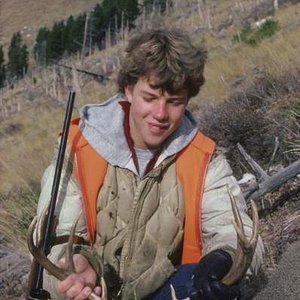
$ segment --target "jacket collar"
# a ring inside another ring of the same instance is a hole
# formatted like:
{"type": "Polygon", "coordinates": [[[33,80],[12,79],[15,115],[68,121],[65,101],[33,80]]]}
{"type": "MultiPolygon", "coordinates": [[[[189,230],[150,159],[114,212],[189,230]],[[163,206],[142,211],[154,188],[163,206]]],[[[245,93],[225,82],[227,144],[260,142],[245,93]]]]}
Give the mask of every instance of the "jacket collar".
{"type": "MultiPolygon", "coordinates": [[[[123,94],[118,94],[101,104],[87,105],[81,108],[80,113],[80,121],[79,126],[82,133],[86,139],[95,150],[112,165],[130,169],[138,176],[136,164],[134,161],[130,141],[130,137],[126,136],[124,124],[126,114],[123,107],[127,104],[120,105],[120,102],[127,101],[123,94]]],[[[154,167],[155,167],[168,157],[172,156],[186,147],[197,133],[197,125],[190,112],[186,110],[181,124],[177,130],[170,136],[164,144],[159,156],[156,161],[154,167]]]]}

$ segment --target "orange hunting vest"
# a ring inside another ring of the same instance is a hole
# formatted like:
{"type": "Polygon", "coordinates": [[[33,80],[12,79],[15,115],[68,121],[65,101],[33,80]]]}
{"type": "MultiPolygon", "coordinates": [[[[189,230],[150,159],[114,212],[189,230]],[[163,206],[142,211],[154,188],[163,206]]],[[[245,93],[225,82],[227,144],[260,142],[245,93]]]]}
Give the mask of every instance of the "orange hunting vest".
{"type": "MultiPolygon", "coordinates": [[[[208,164],[215,148],[215,142],[205,136],[199,131],[190,144],[180,152],[178,154],[176,160],[176,172],[183,189],[185,205],[185,214],[182,263],[191,263],[200,261],[202,251],[201,230],[200,215],[203,195],[204,183],[208,164]]],[[[91,243],[95,243],[96,215],[96,204],[99,192],[105,178],[107,167],[107,161],[98,154],[88,143],[82,134],[79,128],[79,118],[71,121],[69,136],[69,144],[71,147],[71,152],[74,157],[74,173],[80,184],[82,194],[84,203],[84,209],[89,239],[91,243]]]]}

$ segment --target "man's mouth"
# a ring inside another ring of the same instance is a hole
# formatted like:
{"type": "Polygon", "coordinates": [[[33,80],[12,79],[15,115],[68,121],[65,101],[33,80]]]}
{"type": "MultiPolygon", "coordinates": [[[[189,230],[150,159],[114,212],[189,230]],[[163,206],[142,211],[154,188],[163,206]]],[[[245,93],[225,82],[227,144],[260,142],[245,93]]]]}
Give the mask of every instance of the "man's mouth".
{"type": "Polygon", "coordinates": [[[167,124],[160,124],[152,123],[148,123],[149,129],[151,133],[156,134],[161,134],[165,132],[169,127],[169,125],[167,124]]]}

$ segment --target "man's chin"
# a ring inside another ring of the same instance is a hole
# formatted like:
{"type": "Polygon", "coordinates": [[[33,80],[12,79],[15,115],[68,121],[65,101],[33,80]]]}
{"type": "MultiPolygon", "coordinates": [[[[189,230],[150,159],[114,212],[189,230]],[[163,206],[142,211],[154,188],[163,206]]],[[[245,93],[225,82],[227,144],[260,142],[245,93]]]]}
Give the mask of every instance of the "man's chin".
{"type": "Polygon", "coordinates": [[[152,141],[148,143],[146,143],[148,149],[153,150],[159,149],[162,144],[163,144],[165,140],[161,141],[155,141],[157,142],[152,141]]]}

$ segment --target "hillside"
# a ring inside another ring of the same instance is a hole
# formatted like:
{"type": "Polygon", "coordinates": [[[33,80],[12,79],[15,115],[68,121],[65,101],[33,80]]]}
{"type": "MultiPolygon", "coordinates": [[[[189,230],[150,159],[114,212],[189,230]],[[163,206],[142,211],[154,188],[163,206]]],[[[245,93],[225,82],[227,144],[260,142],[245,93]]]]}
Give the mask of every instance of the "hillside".
{"type": "Polygon", "coordinates": [[[92,8],[96,4],[100,2],[99,0],[71,0],[73,1],[65,0],[45,0],[41,1],[29,0],[24,1],[22,0],[0,0],[0,44],[7,48],[13,33],[20,31],[24,40],[28,43],[28,46],[32,46],[39,28],[42,26],[51,27],[55,21],[66,19],[71,15],[77,15],[92,8]]]}
{"type": "MultiPolygon", "coordinates": [[[[280,148],[275,163],[285,165],[299,158],[289,151],[292,143],[299,138],[299,118],[291,114],[291,110],[300,108],[300,1],[278,1],[282,4],[276,12],[273,6],[273,1],[267,0],[258,1],[248,0],[232,1],[228,0],[212,0],[206,9],[200,6],[201,1],[196,0],[182,1],[177,0],[166,12],[164,16],[150,14],[146,20],[143,16],[137,20],[137,29],[156,26],[180,27],[188,31],[196,43],[206,43],[209,53],[209,58],[205,71],[206,83],[198,96],[191,100],[190,106],[205,131],[213,136],[226,148],[237,173],[247,170],[235,149],[236,139],[243,139],[245,145],[259,162],[266,167],[273,150],[275,136],[280,138],[280,148]],[[280,30],[270,37],[262,40],[255,47],[242,43],[233,43],[233,36],[241,32],[245,24],[252,23],[267,16],[271,16],[280,24],[280,30]]],[[[1,264],[1,257],[10,256],[9,249],[17,249],[10,259],[15,267],[15,252],[23,258],[25,256],[28,268],[28,254],[24,238],[29,221],[34,213],[39,190],[39,182],[45,168],[52,158],[54,144],[62,126],[68,91],[71,87],[76,91],[75,116],[81,105],[103,101],[116,92],[115,78],[119,63],[119,56],[126,44],[128,37],[131,33],[125,32],[119,39],[118,45],[82,58],[76,55],[60,62],[72,70],[53,65],[45,69],[34,64],[25,78],[15,83],[13,87],[6,87],[0,91],[0,264],[0,299],[15,299],[9,292],[14,288],[15,282],[10,276],[1,278],[5,264],[1,264]],[[76,68],[107,76],[109,80],[102,82],[97,78],[75,71],[76,68]],[[8,292],[2,296],[2,288],[6,283],[8,292]]],[[[12,33],[18,30],[24,30],[23,37],[32,45],[35,33],[41,25],[51,26],[55,21],[66,18],[71,14],[78,14],[92,7],[100,1],[84,0],[54,0],[50,1],[20,0],[0,0],[0,44],[8,45],[12,33]]],[[[265,269],[268,275],[276,270],[279,260],[287,245],[299,239],[300,231],[299,181],[294,181],[274,195],[268,196],[266,202],[276,199],[276,208],[269,214],[262,212],[261,231],[267,247],[267,256],[265,269]],[[289,186],[296,187],[291,194],[289,186]]],[[[26,276],[18,281],[20,294],[26,276]]]]}
{"type": "MultiPolygon", "coordinates": [[[[118,56],[127,41],[121,40],[118,45],[101,52],[96,52],[83,60],[73,57],[61,63],[72,67],[72,66],[99,74],[105,73],[112,79],[103,85],[93,77],[55,66],[44,69],[36,67],[29,72],[28,76],[14,85],[14,89],[4,88],[1,93],[0,119],[1,123],[0,132],[0,191],[8,192],[16,187],[26,187],[37,186],[43,170],[51,158],[53,145],[62,120],[67,93],[69,86],[77,90],[76,103],[77,108],[84,103],[94,102],[112,95],[116,90],[114,83],[115,71],[118,67],[118,56]],[[20,153],[25,160],[19,161],[20,153]],[[28,169],[31,169],[30,178],[28,178],[28,169]]],[[[198,1],[191,1],[188,6],[176,0],[177,5],[162,18],[153,16],[146,20],[138,20],[138,27],[151,26],[151,22],[162,25],[166,24],[184,28],[190,33],[197,44],[204,40],[209,50],[209,60],[205,70],[206,83],[198,96],[191,101],[191,108],[197,108],[201,102],[214,103],[223,101],[229,97],[234,90],[251,83],[260,72],[264,72],[272,74],[283,74],[299,65],[300,40],[299,23],[300,5],[284,6],[273,16],[279,22],[281,29],[274,37],[264,40],[256,48],[243,44],[233,44],[232,39],[234,34],[242,28],[241,22],[245,19],[250,21],[257,17],[258,10],[262,16],[267,16],[263,6],[255,7],[252,0],[243,2],[250,5],[243,7],[235,6],[233,11],[230,6],[229,1],[221,1],[219,6],[212,7],[213,12],[210,23],[214,26],[213,30],[203,30],[205,20],[199,16],[199,11],[195,9],[198,1]],[[232,10],[232,19],[231,23],[226,23],[227,15],[232,10]],[[245,17],[238,13],[244,11],[245,17]]],[[[268,4],[266,12],[272,10],[272,1],[261,2],[268,4]]],[[[54,2],[53,6],[58,7],[59,2],[54,2]]]]}

